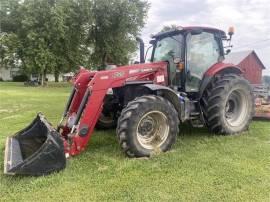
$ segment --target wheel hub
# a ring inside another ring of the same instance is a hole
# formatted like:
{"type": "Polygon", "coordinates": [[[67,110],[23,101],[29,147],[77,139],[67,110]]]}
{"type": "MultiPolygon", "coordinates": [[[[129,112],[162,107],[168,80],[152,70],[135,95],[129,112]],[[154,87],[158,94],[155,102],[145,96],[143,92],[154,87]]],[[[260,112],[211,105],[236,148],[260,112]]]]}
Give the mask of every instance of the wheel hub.
{"type": "Polygon", "coordinates": [[[236,110],[237,102],[236,104],[235,100],[231,99],[229,99],[226,105],[226,109],[225,110],[227,119],[228,118],[232,118],[235,113],[237,109],[236,110]]]}
{"type": "Polygon", "coordinates": [[[156,124],[155,120],[151,117],[147,116],[149,117],[147,117],[141,121],[140,127],[138,128],[139,132],[142,136],[146,136],[151,134],[156,126],[156,124]]]}
{"type": "Polygon", "coordinates": [[[141,145],[142,146],[147,149],[153,149],[156,147],[160,147],[166,140],[169,134],[169,126],[167,117],[162,112],[158,111],[151,111],[144,115],[140,120],[137,127],[137,136],[138,140],[141,145]]]}
{"type": "Polygon", "coordinates": [[[225,118],[228,124],[236,127],[241,125],[245,119],[246,115],[247,117],[248,109],[248,103],[246,94],[242,90],[238,89],[240,90],[236,90],[232,91],[227,100],[225,108],[225,118]]]}

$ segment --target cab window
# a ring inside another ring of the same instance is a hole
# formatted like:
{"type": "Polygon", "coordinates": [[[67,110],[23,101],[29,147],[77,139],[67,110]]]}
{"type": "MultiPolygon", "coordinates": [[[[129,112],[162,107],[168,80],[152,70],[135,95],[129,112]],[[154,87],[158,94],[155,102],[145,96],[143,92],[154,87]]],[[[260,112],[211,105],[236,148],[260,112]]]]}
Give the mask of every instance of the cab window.
{"type": "Polygon", "coordinates": [[[213,33],[205,32],[200,33],[202,34],[193,35],[189,35],[187,38],[187,74],[186,87],[186,91],[191,92],[197,91],[199,90],[199,86],[204,74],[207,70],[210,67],[214,64],[218,62],[220,55],[220,51],[218,42],[215,37],[213,33]]]}
{"type": "Polygon", "coordinates": [[[177,75],[177,71],[176,64],[174,64],[173,59],[177,57],[181,59],[184,38],[182,34],[178,34],[173,36],[169,36],[159,40],[155,46],[155,48],[152,61],[154,62],[159,61],[165,61],[169,62],[169,68],[168,72],[170,83],[175,85],[179,85],[180,81],[178,77],[175,75],[177,75]]]}

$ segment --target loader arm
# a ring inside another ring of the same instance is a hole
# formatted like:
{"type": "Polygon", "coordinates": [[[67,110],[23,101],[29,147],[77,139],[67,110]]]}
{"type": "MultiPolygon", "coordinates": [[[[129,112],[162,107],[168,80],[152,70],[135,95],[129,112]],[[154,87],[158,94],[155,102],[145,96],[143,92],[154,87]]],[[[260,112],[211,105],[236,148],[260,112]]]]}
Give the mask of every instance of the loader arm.
{"type": "MultiPolygon", "coordinates": [[[[78,76],[74,83],[75,91],[73,98],[70,101],[70,105],[67,105],[68,108],[65,116],[70,116],[76,114],[74,123],[73,123],[72,127],[66,125],[60,133],[65,139],[64,145],[66,154],[74,156],[78,154],[85,149],[88,142],[92,134],[103,107],[103,100],[109,88],[118,88],[123,86],[130,81],[148,80],[160,85],[166,85],[167,81],[167,63],[163,62],[159,62],[160,63],[143,64],[126,67],[120,67],[114,70],[94,72],[83,70],[78,76]]],[[[69,117],[63,117],[67,119],[69,117]]]]}

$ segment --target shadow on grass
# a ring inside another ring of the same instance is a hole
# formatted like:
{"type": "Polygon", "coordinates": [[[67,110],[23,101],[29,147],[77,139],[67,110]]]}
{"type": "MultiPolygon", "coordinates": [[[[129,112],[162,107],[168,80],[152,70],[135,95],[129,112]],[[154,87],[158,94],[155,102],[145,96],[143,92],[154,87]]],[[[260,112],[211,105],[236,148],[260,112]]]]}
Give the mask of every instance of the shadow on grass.
{"type": "Polygon", "coordinates": [[[184,123],[179,126],[179,135],[182,136],[194,136],[192,137],[197,136],[198,138],[200,137],[207,136],[207,137],[215,135],[215,134],[209,132],[209,130],[205,127],[200,128],[196,128],[187,123],[184,123]]]}

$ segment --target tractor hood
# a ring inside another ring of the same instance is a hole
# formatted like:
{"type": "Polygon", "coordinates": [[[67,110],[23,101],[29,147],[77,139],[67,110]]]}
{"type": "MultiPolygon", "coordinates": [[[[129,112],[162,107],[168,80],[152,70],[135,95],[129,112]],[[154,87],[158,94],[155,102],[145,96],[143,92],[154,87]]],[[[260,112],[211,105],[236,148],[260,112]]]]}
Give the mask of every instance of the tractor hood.
{"type": "Polygon", "coordinates": [[[96,71],[91,71],[82,67],[80,69],[76,75],[72,78],[72,83],[78,88],[80,88],[80,86],[88,86],[86,85],[89,81],[89,79],[86,78],[92,78],[98,73],[106,75],[115,74],[117,77],[117,73],[122,72],[128,72],[129,76],[130,75],[140,72],[153,72],[161,69],[164,70],[165,73],[167,73],[167,69],[168,63],[166,62],[160,61],[162,62],[145,63],[139,64],[126,65],[124,66],[119,66],[113,69],[108,70],[96,71]]]}

